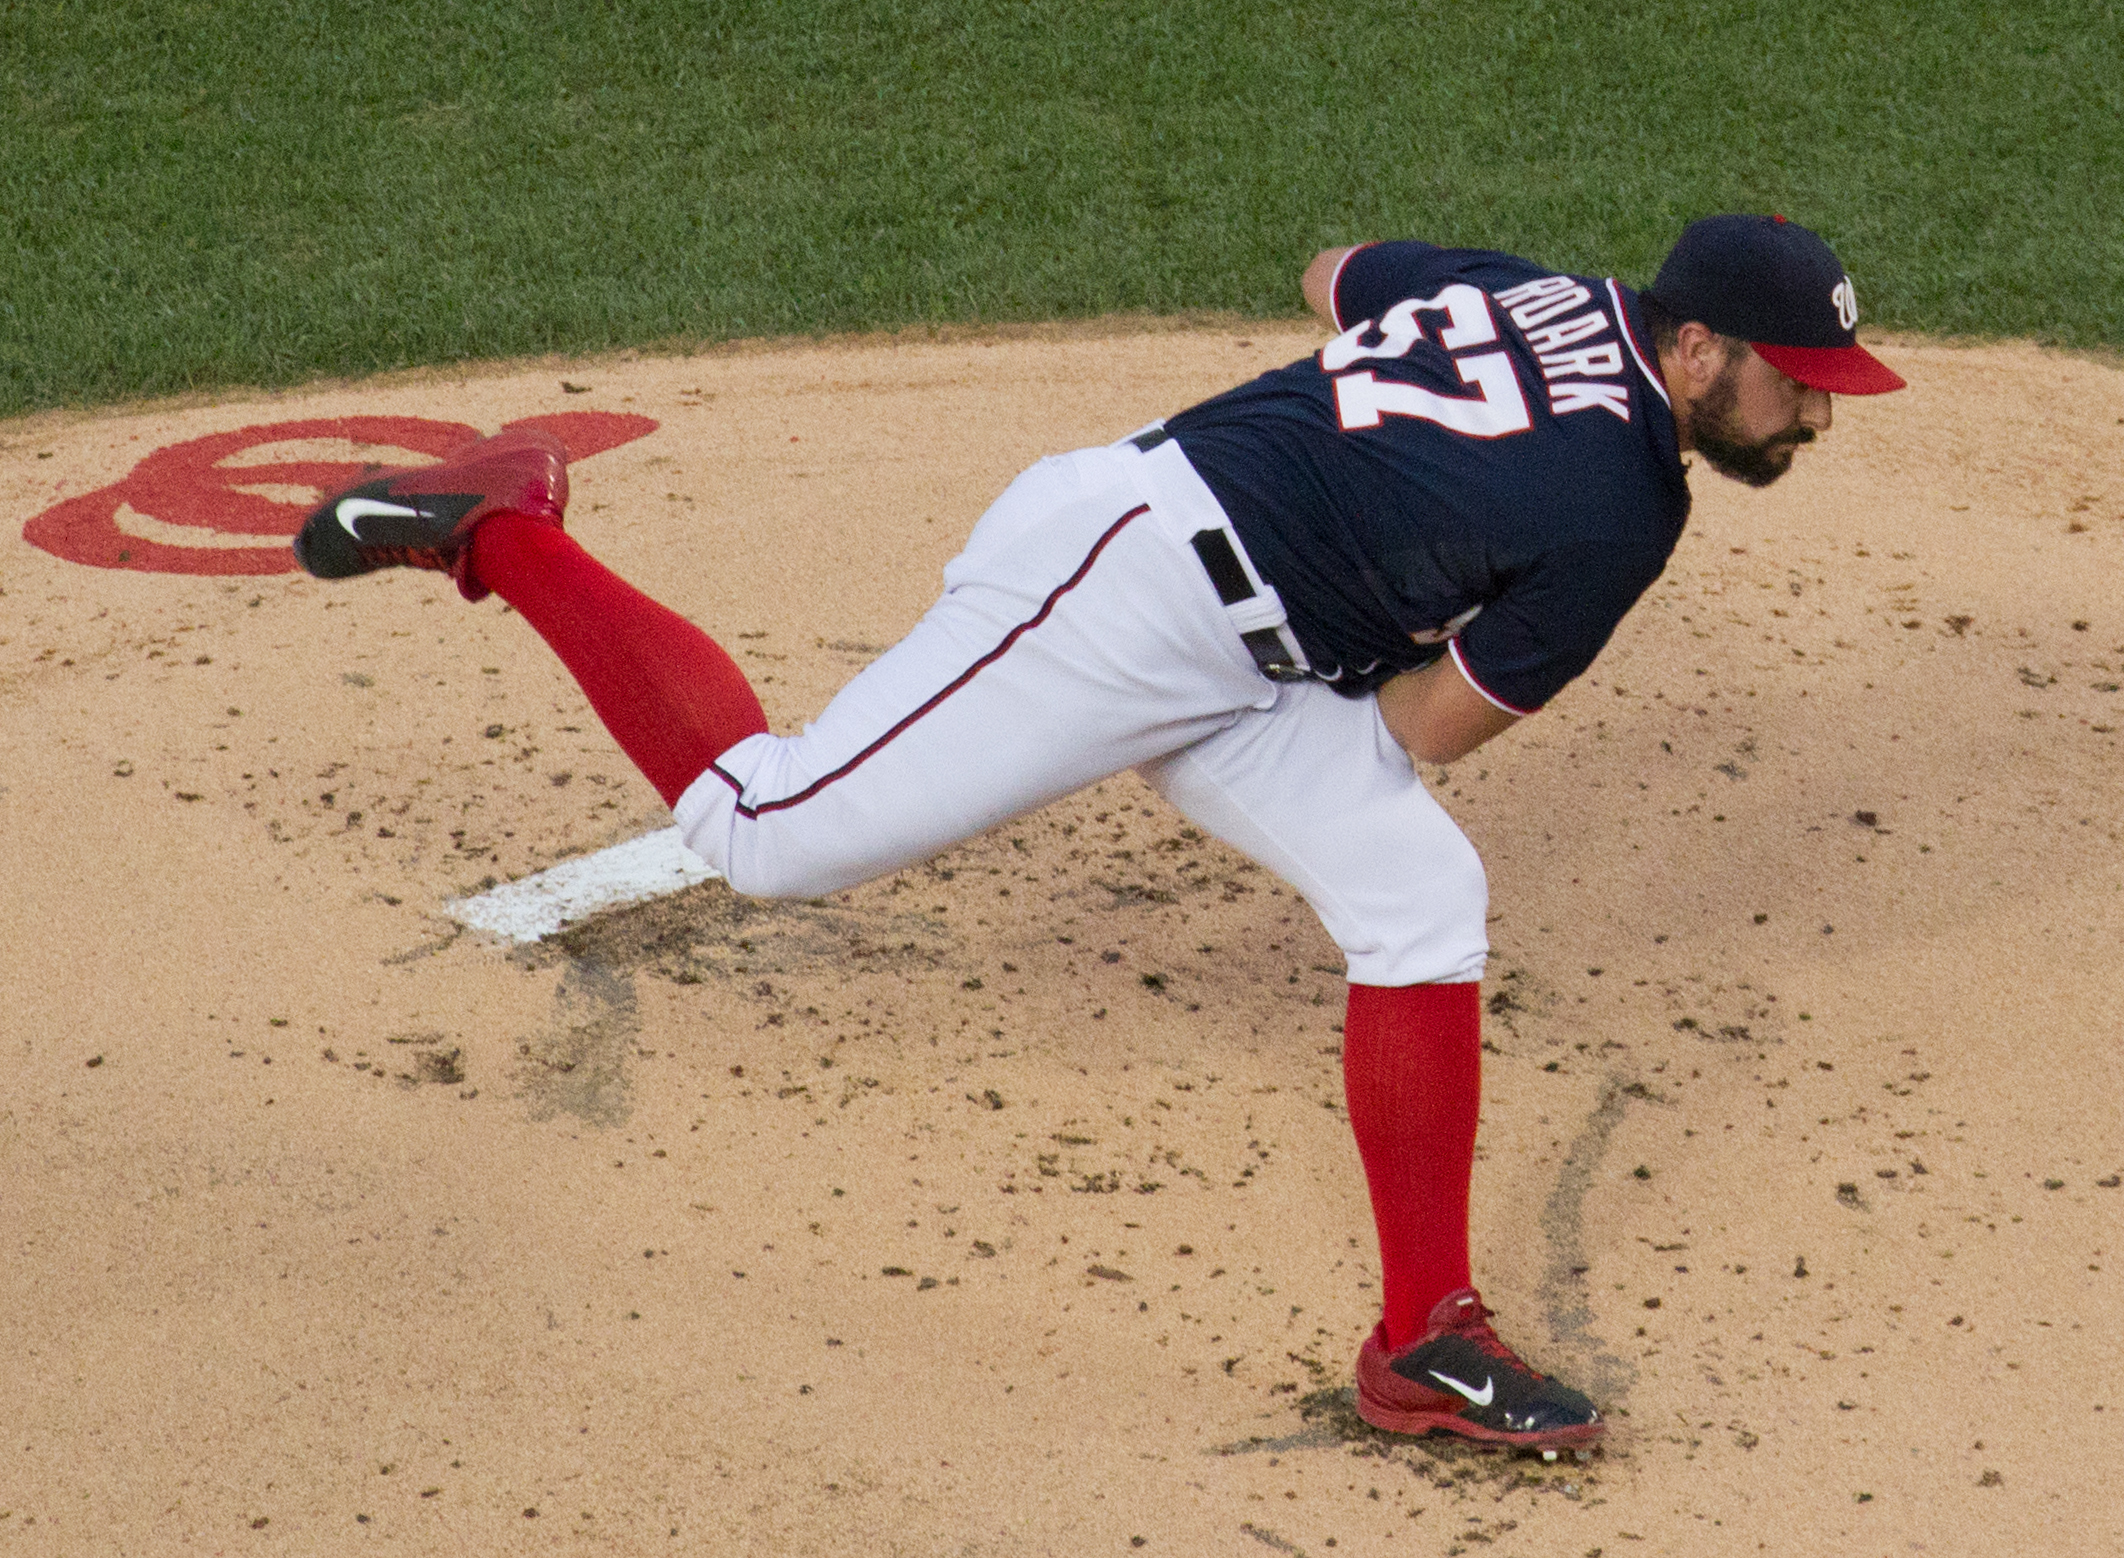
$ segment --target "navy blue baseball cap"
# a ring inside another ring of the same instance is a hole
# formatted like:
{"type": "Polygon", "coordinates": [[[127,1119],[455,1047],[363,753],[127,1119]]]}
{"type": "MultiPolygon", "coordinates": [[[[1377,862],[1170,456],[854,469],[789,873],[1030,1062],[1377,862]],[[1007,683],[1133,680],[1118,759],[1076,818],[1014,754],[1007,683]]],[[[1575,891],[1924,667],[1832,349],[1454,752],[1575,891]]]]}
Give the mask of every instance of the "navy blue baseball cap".
{"type": "Polygon", "coordinates": [[[1669,314],[1682,321],[1696,320],[1718,333],[1743,339],[1774,367],[1800,383],[1835,394],[1878,394],[1905,388],[1905,381],[1856,342],[1857,304],[1852,281],[1826,242],[1813,232],[1780,216],[1725,214],[1702,219],[1686,228],[1663,264],[1650,291],[1669,314]]]}

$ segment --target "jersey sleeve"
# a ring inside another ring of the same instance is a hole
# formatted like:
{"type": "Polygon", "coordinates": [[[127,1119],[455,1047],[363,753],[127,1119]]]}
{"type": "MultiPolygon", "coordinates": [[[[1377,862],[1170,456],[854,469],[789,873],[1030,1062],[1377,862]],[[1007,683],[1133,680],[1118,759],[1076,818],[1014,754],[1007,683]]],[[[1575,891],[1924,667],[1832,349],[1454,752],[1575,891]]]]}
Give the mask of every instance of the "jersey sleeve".
{"type": "Polygon", "coordinates": [[[1362,245],[1345,256],[1333,278],[1331,293],[1336,328],[1344,331],[1364,319],[1377,317],[1392,305],[1408,297],[1431,291],[1443,249],[1415,239],[1362,245]]]}
{"type": "Polygon", "coordinates": [[[1589,667],[1622,618],[1661,571],[1664,560],[1604,541],[1589,541],[1550,552],[1517,577],[1452,642],[1449,648],[1462,673],[1490,702],[1518,716],[1533,713],[1589,667]]]}

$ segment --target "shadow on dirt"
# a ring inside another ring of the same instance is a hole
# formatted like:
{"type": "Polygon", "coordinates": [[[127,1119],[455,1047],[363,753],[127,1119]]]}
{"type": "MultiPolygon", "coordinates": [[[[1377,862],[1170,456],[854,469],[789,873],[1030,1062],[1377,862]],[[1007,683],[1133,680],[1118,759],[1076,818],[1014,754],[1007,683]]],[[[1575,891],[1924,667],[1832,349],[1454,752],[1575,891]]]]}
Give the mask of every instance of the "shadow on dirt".
{"type": "Polygon", "coordinates": [[[566,974],[554,991],[551,1020],[543,1031],[518,1041],[514,1072],[518,1096],[526,1102],[528,1118],[541,1121],[565,1114],[602,1129],[622,1124],[631,1112],[631,1085],[627,1069],[639,1024],[632,976],[584,959],[569,959],[566,974]]]}
{"type": "MultiPolygon", "coordinates": [[[[1310,1451],[1343,1451],[1354,1460],[1374,1462],[1372,1476],[1394,1467],[1439,1494],[1460,1501],[1480,1498],[1493,1505],[1515,1492],[1576,1502],[1598,1487],[1606,1458],[1605,1451],[1563,1452],[1555,1463],[1544,1462],[1539,1453],[1477,1444],[1446,1433],[1415,1437],[1376,1430],[1357,1414],[1354,1388],[1318,1389],[1295,1402],[1304,1427],[1289,1435],[1254,1437],[1217,1446],[1208,1453],[1221,1456],[1264,1455],[1274,1457],[1310,1451]]],[[[1496,1533],[1511,1529],[1510,1522],[1498,1522],[1496,1533]]]]}
{"type": "Polygon", "coordinates": [[[823,969],[839,972],[863,972],[909,964],[934,967],[955,944],[941,920],[921,913],[895,912],[860,900],[876,894],[856,893],[856,903],[837,904],[822,900],[761,900],[741,896],[719,881],[709,881],[669,896],[601,914],[550,937],[533,956],[552,955],[613,970],[646,971],[685,985],[715,977],[766,972],[789,974],[823,969]]]}
{"type": "Polygon", "coordinates": [[[676,894],[596,915],[516,954],[529,967],[562,967],[549,1020],[539,1032],[518,1040],[514,1081],[533,1121],[566,1115],[603,1129],[623,1124],[632,1111],[630,1065],[640,1028],[635,982],[644,973],[686,986],[733,976],[830,972],[839,975],[940,965],[955,944],[940,922],[928,916],[887,910],[861,902],[771,901],[743,898],[721,882],[707,882],[676,894]]]}

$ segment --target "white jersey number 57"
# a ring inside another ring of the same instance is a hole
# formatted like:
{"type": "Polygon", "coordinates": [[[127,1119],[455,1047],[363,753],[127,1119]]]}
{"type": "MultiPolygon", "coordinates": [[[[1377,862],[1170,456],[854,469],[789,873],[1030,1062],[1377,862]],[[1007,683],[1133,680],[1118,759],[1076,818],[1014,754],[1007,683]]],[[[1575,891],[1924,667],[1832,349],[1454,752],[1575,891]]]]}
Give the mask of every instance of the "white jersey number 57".
{"type": "MultiPolygon", "coordinates": [[[[1339,423],[1346,432],[1375,428],[1389,415],[1425,419],[1467,436],[1495,438],[1527,430],[1531,425],[1527,404],[1508,355],[1500,350],[1454,356],[1453,360],[1462,382],[1476,388],[1475,396],[1450,396],[1397,380],[1380,380],[1369,370],[1339,374],[1334,380],[1339,423]]],[[[1456,283],[1429,300],[1404,300],[1380,321],[1381,340],[1372,346],[1363,343],[1373,324],[1366,319],[1329,344],[1321,353],[1321,366],[1331,373],[1364,359],[1400,358],[1423,339],[1419,313],[1445,313],[1447,325],[1438,331],[1438,344],[1448,350],[1495,343],[1496,333],[1488,299],[1478,288],[1456,283]]]]}

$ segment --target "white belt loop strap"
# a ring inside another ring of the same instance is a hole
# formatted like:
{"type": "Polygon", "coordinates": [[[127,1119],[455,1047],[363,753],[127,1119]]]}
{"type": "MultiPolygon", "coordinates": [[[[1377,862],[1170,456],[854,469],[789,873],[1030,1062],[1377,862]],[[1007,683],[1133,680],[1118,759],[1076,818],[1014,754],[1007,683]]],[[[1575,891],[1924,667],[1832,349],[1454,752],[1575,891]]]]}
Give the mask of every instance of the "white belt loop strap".
{"type": "Polygon", "coordinates": [[[1140,452],[1136,473],[1138,487],[1174,538],[1188,544],[1206,568],[1228,615],[1263,675],[1274,681],[1297,681],[1310,675],[1309,663],[1288,625],[1288,615],[1276,590],[1258,573],[1222,506],[1160,422],[1122,442],[1140,452]]]}

